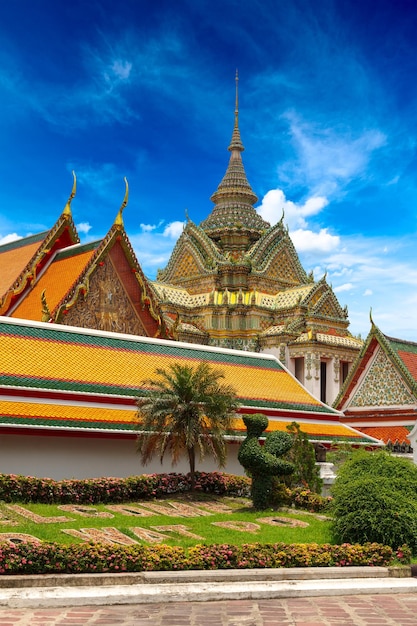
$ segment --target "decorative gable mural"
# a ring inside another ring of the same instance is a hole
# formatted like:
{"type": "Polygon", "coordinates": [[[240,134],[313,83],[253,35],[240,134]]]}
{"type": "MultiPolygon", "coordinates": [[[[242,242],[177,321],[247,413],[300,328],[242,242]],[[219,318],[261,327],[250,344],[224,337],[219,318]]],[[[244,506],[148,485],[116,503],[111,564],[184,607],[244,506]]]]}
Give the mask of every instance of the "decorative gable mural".
{"type": "Polygon", "coordinates": [[[378,347],[375,355],[365,375],[364,379],[360,384],[348,407],[383,406],[403,405],[416,403],[416,399],[405,383],[405,381],[382,348],[378,347]]]}
{"type": "Polygon", "coordinates": [[[417,369],[413,366],[417,361],[417,343],[393,338],[384,335],[371,319],[371,330],[333,406],[344,413],[343,421],[371,436],[378,437],[397,452],[410,452],[414,450],[414,461],[417,462],[417,429],[415,428],[417,416],[417,369]]]}

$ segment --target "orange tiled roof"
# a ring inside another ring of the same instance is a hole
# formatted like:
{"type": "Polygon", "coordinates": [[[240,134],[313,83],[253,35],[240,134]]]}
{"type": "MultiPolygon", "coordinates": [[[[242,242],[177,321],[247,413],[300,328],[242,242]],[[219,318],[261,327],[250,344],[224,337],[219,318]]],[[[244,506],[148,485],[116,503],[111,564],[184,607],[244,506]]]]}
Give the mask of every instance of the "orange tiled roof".
{"type": "Polygon", "coordinates": [[[45,236],[48,233],[42,233],[35,237],[31,237],[0,247],[0,265],[1,269],[0,276],[0,297],[5,294],[8,289],[12,286],[41,245],[45,236]]]}
{"type": "Polygon", "coordinates": [[[393,443],[397,442],[410,444],[410,439],[409,441],[408,436],[411,430],[411,427],[407,428],[406,426],[380,426],[376,427],[359,427],[360,431],[369,436],[373,437],[382,441],[386,444],[389,442],[393,443]]]}
{"type": "Polygon", "coordinates": [[[41,321],[42,306],[41,303],[41,293],[45,290],[46,299],[49,310],[52,312],[76,281],[93,255],[95,251],[90,245],[85,252],[85,246],[77,248],[73,248],[70,255],[66,252],[56,258],[41,276],[31,291],[26,296],[12,313],[11,317],[37,321],[41,321]]]}
{"type": "Polygon", "coordinates": [[[398,351],[398,355],[401,359],[409,371],[412,377],[417,381],[417,354],[413,352],[398,351]]]}

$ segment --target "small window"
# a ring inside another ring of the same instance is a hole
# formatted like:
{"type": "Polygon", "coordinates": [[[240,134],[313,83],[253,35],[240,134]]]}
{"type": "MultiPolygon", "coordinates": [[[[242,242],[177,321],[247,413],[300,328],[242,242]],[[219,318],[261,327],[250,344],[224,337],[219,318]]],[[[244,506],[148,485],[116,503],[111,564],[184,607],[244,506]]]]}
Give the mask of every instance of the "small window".
{"type": "Polygon", "coordinates": [[[321,361],[320,366],[320,400],[324,403],[326,403],[326,399],[327,377],[327,362],[323,361],[321,361]]]}
{"type": "Polygon", "coordinates": [[[303,385],[304,383],[304,357],[299,357],[294,359],[295,363],[295,369],[294,374],[295,372],[295,376],[303,385]]]}
{"type": "Polygon", "coordinates": [[[349,372],[349,363],[347,362],[343,362],[343,360],[340,364],[340,376],[341,384],[343,384],[345,382],[349,372]]]}

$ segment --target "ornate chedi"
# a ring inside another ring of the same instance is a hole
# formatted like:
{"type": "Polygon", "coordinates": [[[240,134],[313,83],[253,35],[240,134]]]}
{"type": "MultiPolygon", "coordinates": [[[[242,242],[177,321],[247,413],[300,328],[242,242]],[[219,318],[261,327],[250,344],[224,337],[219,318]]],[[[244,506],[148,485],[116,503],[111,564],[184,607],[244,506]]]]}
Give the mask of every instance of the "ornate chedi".
{"type": "Polygon", "coordinates": [[[239,349],[272,352],[322,401],[331,402],[337,394],[344,379],[362,344],[348,333],[347,310],[342,308],[325,277],[317,282],[302,267],[283,219],[273,226],[263,220],[254,207],[257,198],[248,181],[242,160],[243,146],[240,135],[238,113],[238,83],[236,75],[236,101],[233,133],[229,147],[230,159],[225,175],[211,198],[215,206],[208,217],[198,226],[188,218],[183,231],[164,270],[160,271],[152,285],[173,338],[181,340],[239,349]]]}

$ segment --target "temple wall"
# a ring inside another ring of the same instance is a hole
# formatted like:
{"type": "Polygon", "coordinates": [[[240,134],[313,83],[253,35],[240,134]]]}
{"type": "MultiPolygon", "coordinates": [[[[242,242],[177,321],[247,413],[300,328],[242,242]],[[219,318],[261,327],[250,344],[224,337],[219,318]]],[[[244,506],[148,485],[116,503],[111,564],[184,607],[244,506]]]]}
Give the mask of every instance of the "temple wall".
{"type": "Polygon", "coordinates": [[[299,353],[297,357],[301,356],[304,360],[302,372],[296,371],[296,361],[300,359],[290,357],[288,348],[281,344],[280,346],[263,348],[262,353],[274,355],[288,370],[315,398],[321,399],[321,363],[325,364],[326,368],[326,398],[325,403],[331,407],[339,392],[341,387],[340,373],[339,370],[340,365],[338,356],[322,358],[319,352],[312,352],[311,349],[299,353]]]}
{"type": "MultiPolygon", "coordinates": [[[[0,473],[29,475],[39,477],[47,477],[57,480],[69,478],[125,477],[133,475],[167,472],[185,473],[189,471],[186,459],[173,467],[167,460],[162,466],[157,458],[145,467],[141,465],[135,446],[135,440],[71,437],[58,436],[3,435],[0,439],[0,473]]],[[[244,470],[237,460],[239,444],[228,444],[228,458],[227,467],[220,471],[238,475],[244,475],[244,470]]],[[[219,469],[209,457],[203,463],[197,462],[197,470],[202,471],[219,471],[219,469]]]]}

